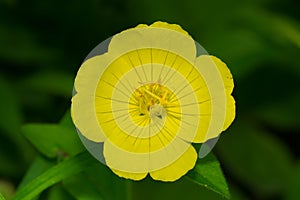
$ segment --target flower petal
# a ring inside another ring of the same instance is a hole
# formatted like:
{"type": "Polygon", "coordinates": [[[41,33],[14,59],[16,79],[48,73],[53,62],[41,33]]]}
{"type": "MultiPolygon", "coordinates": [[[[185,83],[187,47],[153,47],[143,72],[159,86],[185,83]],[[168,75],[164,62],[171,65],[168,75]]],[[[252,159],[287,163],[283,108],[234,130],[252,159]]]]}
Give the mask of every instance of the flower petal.
{"type": "Polygon", "coordinates": [[[170,165],[166,167],[165,168],[150,172],[151,177],[155,180],[166,181],[175,181],[181,177],[194,167],[195,164],[197,159],[197,154],[195,150],[191,145],[186,151],[180,158],[170,165]]]}
{"type": "Polygon", "coordinates": [[[221,60],[218,58],[214,56],[210,56],[210,57],[216,65],[221,75],[226,91],[230,95],[233,90],[234,86],[233,79],[232,75],[229,69],[225,63],[221,60]]]}
{"type": "MultiPolygon", "coordinates": [[[[138,148],[138,146],[132,146],[130,151],[125,150],[131,144],[127,141],[123,139],[123,143],[114,144],[110,139],[107,139],[104,144],[104,155],[106,163],[109,167],[123,172],[134,173],[144,173],[161,169],[169,165],[181,157],[184,153],[189,148],[190,144],[186,142],[181,139],[176,137],[171,141],[167,136],[165,131],[156,135],[147,140],[149,144],[142,144],[143,148],[148,147],[149,151],[144,153],[140,153],[134,152],[134,148],[138,148]],[[156,150],[158,145],[161,149],[156,150]]],[[[136,141],[137,144],[143,140],[138,138],[136,141]]]]}
{"type": "Polygon", "coordinates": [[[177,31],[184,34],[185,35],[190,36],[187,31],[184,30],[180,25],[174,24],[170,24],[166,22],[158,21],[148,26],[147,24],[140,24],[136,26],[136,28],[140,28],[155,27],[164,28],[172,30],[177,31]]]}
{"type": "MultiPolygon", "coordinates": [[[[210,101],[204,102],[203,104],[199,104],[202,106],[202,111],[206,112],[207,116],[202,118],[202,128],[200,125],[197,134],[193,142],[204,142],[208,140],[216,137],[222,132],[225,122],[227,109],[226,105],[227,97],[227,93],[230,89],[230,84],[224,84],[223,80],[223,76],[225,69],[219,70],[220,66],[220,63],[218,59],[217,62],[214,58],[207,55],[200,55],[196,60],[195,65],[199,72],[203,78],[208,89],[210,97],[210,101]],[[209,125],[208,125],[207,121],[210,121],[209,125]]],[[[201,113],[201,107],[200,110],[201,113]]]]}
{"type": "Polygon", "coordinates": [[[171,52],[180,55],[191,63],[193,63],[196,57],[196,47],[193,39],[189,36],[180,32],[178,26],[175,30],[163,27],[145,26],[142,25],[137,28],[128,29],[116,35],[112,38],[108,48],[108,52],[116,58],[122,55],[137,49],[159,49],[171,52]]]}
{"type": "Polygon", "coordinates": [[[185,174],[194,167],[197,159],[197,153],[190,143],[193,142],[200,143],[216,137],[231,124],[235,116],[235,102],[231,94],[234,86],[231,73],[224,62],[214,56],[202,55],[196,58],[197,52],[195,42],[189,34],[178,25],[161,22],[155,22],[149,26],[142,24],[134,28],[126,30],[107,40],[107,48],[102,55],[89,58],[82,64],[75,81],[74,88],[75,94],[72,99],[71,115],[78,132],[85,138],[94,142],[103,142],[103,154],[100,158],[118,176],[135,180],[140,180],[146,177],[149,172],[153,179],[164,181],[175,181],[185,174]]]}
{"type": "Polygon", "coordinates": [[[226,116],[225,118],[223,130],[226,130],[230,125],[234,119],[235,117],[235,102],[234,98],[230,95],[232,93],[234,86],[232,75],[227,65],[218,58],[214,56],[210,56],[213,60],[218,68],[219,71],[221,75],[225,88],[227,94],[226,103],[226,116]]]}
{"type": "Polygon", "coordinates": [[[85,95],[92,96],[94,95],[97,85],[98,81],[105,70],[106,67],[110,61],[108,58],[108,54],[102,54],[104,55],[95,56],[85,61],[80,67],[77,73],[74,84],[74,88],[77,94],[78,93],[85,93],[85,95]]]}
{"type": "Polygon", "coordinates": [[[151,27],[155,27],[166,28],[168,29],[177,31],[186,35],[189,36],[188,32],[183,29],[182,28],[182,27],[176,24],[170,24],[165,22],[157,21],[150,25],[151,27]]]}
{"type": "Polygon", "coordinates": [[[127,179],[131,179],[136,181],[144,179],[147,175],[149,173],[145,172],[147,173],[131,173],[125,172],[111,168],[112,171],[119,176],[127,179]]]}
{"type": "Polygon", "coordinates": [[[99,126],[98,123],[95,108],[95,93],[97,86],[98,81],[105,68],[106,67],[97,67],[100,66],[107,66],[108,61],[106,53],[105,55],[96,56],[85,61],[80,68],[77,74],[74,85],[75,93],[72,99],[71,112],[73,121],[76,127],[86,138],[95,142],[99,142],[104,141],[105,138],[103,132],[99,126]]]}
{"type": "Polygon", "coordinates": [[[227,103],[226,107],[227,105],[226,112],[226,116],[223,128],[223,131],[227,129],[233,121],[235,117],[235,102],[234,98],[230,95],[227,95],[227,98],[226,105],[227,103]]]}
{"type": "Polygon", "coordinates": [[[105,137],[102,130],[98,124],[98,123],[94,106],[93,101],[87,101],[84,95],[82,95],[76,94],[72,99],[71,111],[72,115],[72,119],[76,127],[82,135],[88,139],[93,141],[96,142],[103,142],[105,139],[105,137]]]}

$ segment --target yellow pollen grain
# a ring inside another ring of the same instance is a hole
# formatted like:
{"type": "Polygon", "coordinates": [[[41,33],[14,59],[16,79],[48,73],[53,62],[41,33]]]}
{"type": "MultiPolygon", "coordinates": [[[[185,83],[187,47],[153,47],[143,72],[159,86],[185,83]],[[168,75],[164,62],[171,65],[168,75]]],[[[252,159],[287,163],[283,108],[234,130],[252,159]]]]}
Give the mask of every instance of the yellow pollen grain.
{"type": "Polygon", "coordinates": [[[171,96],[172,92],[170,90],[159,83],[151,83],[149,84],[145,84],[136,89],[132,94],[130,98],[130,102],[129,107],[134,110],[130,115],[132,120],[138,125],[144,124],[142,125],[144,126],[148,125],[151,121],[150,119],[149,121],[150,115],[150,108],[156,105],[166,106],[168,104],[168,100],[167,99],[171,96]],[[141,123],[141,120],[144,120],[144,123],[141,123]]]}

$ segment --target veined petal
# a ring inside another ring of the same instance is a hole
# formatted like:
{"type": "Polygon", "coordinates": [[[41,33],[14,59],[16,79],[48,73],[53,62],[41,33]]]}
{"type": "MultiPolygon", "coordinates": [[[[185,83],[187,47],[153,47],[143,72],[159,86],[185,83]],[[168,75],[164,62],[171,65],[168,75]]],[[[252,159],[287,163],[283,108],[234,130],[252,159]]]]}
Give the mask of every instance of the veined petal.
{"type": "Polygon", "coordinates": [[[109,45],[109,53],[116,57],[116,58],[122,55],[137,49],[159,49],[171,52],[180,55],[191,63],[193,63],[196,57],[196,47],[193,39],[189,36],[178,31],[180,29],[174,30],[163,27],[145,26],[139,26],[139,28],[134,28],[126,30],[114,36],[111,41],[109,45]]]}
{"type": "Polygon", "coordinates": [[[108,54],[102,54],[104,55],[95,56],[87,60],[82,64],[77,73],[74,84],[74,88],[77,94],[78,93],[84,93],[89,96],[94,96],[97,86],[99,80],[106,67],[109,63],[110,61],[108,54]]]}
{"type": "Polygon", "coordinates": [[[180,158],[170,165],[166,167],[165,168],[150,172],[151,177],[155,180],[166,181],[175,181],[181,177],[194,167],[195,164],[197,159],[197,154],[195,150],[191,145],[186,151],[180,158]]]}
{"type": "MultiPolygon", "coordinates": [[[[198,155],[190,143],[200,143],[216,137],[231,124],[235,116],[235,102],[231,94],[234,86],[231,73],[225,64],[218,58],[201,53],[199,45],[197,55],[196,43],[189,34],[178,25],[161,22],[156,22],[148,26],[141,24],[136,27],[124,31],[105,41],[105,47],[94,50],[80,68],[75,81],[74,88],[75,93],[72,99],[71,114],[75,125],[83,140],[89,140],[100,143],[101,154],[100,161],[106,164],[117,176],[135,180],[142,180],[149,172],[154,180],[169,181],[174,181],[178,179],[194,166],[198,155]]],[[[92,152],[88,149],[94,156],[99,153],[92,152]]]]}
{"type": "Polygon", "coordinates": [[[221,75],[226,91],[230,95],[233,90],[234,86],[233,79],[232,75],[229,69],[225,63],[220,59],[214,56],[210,56],[210,57],[216,65],[221,75]]]}
{"type": "Polygon", "coordinates": [[[186,151],[189,148],[190,144],[186,142],[181,139],[176,137],[171,141],[167,138],[163,138],[165,137],[161,135],[156,137],[155,136],[148,139],[148,144],[149,152],[145,153],[137,153],[132,151],[128,151],[124,150],[124,145],[128,145],[125,140],[122,145],[116,145],[108,139],[104,142],[104,155],[106,163],[109,167],[123,172],[134,173],[145,173],[151,171],[155,171],[163,168],[169,165],[180,158],[186,151]],[[156,145],[161,146],[161,143],[164,144],[163,148],[157,149],[156,145]]]}
{"type": "Polygon", "coordinates": [[[217,137],[221,133],[223,129],[226,117],[226,112],[227,106],[226,108],[227,95],[226,88],[223,82],[222,73],[219,72],[219,68],[217,64],[214,59],[207,55],[200,55],[196,60],[195,65],[205,82],[205,84],[209,92],[211,108],[210,112],[212,113],[207,113],[210,118],[210,123],[207,132],[199,137],[199,142],[204,142],[209,139],[217,137]],[[204,139],[201,141],[200,139],[204,139]]]}
{"type": "Polygon", "coordinates": [[[104,148],[103,152],[107,166],[108,166],[113,169],[129,173],[147,173],[149,168],[149,154],[147,153],[139,153],[129,152],[111,142],[110,140],[106,140],[104,144],[104,148]]]}
{"type": "Polygon", "coordinates": [[[103,132],[98,123],[95,108],[95,93],[99,79],[105,68],[103,67],[96,67],[100,65],[106,66],[108,62],[107,55],[102,55],[100,56],[96,56],[85,61],[80,68],[77,74],[74,85],[75,91],[76,92],[72,99],[71,112],[73,121],[76,127],[86,138],[95,142],[101,142],[105,140],[103,132]]]}
{"type": "Polygon", "coordinates": [[[72,119],[76,127],[84,137],[95,142],[103,142],[105,139],[105,137],[102,130],[98,124],[98,123],[95,110],[93,101],[89,100],[87,100],[85,96],[80,94],[76,94],[72,99],[71,114],[72,112],[72,119]]]}
{"type": "Polygon", "coordinates": [[[234,86],[232,75],[227,65],[218,58],[214,56],[210,56],[211,59],[213,60],[217,67],[221,75],[226,92],[226,116],[225,118],[223,130],[226,130],[230,125],[234,119],[235,117],[235,101],[231,94],[233,90],[234,86]]]}

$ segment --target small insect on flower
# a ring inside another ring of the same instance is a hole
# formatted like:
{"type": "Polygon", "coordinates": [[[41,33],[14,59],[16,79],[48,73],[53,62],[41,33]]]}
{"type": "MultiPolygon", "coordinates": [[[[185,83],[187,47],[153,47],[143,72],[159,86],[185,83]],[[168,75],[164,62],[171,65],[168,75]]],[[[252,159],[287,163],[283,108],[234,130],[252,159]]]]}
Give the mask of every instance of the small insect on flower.
{"type": "Polygon", "coordinates": [[[235,102],[231,94],[234,86],[232,76],[225,63],[213,56],[208,55],[198,43],[184,30],[180,26],[163,22],[156,22],[149,26],[141,25],[124,31],[103,42],[94,49],[83,63],[78,72],[75,81],[71,108],[73,121],[84,144],[93,156],[106,165],[118,176],[135,180],[141,180],[149,174],[154,180],[169,181],[175,181],[181,177],[193,168],[198,157],[192,143],[203,143],[219,136],[221,132],[228,128],[235,116],[235,102]]]}

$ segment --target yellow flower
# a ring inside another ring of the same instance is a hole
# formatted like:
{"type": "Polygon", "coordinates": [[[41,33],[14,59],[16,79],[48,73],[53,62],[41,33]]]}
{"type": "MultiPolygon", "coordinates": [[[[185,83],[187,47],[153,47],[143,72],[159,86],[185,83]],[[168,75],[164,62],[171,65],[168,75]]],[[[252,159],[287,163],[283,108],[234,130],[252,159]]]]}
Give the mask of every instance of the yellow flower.
{"type": "MultiPolygon", "coordinates": [[[[103,145],[103,162],[115,173],[119,176],[135,180],[141,180],[149,173],[153,179],[164,181],[175,181],[192,169],[197,159],[197,153],[190,143],[202,143],[210,139],[215,138],[231,124],[235,116],[235,102],[231,94],[234,86],[232,76],[225,63],[213,56],[205,55],[199,55],[199,47],[189,34],[179,26],[162,22],[156,22],[150,26],[142,25],[123,31],[105,42],[108,44],[106,52],[91,56],[81,66],[75,80],[75,94],[72,99],[72,118],[77,129],[87,140],[103,145]]],[[[95,158],[101,157],[98,150],[95,158]]],[[[96,151],[90,151],[96,155],[96,151]]]]}

